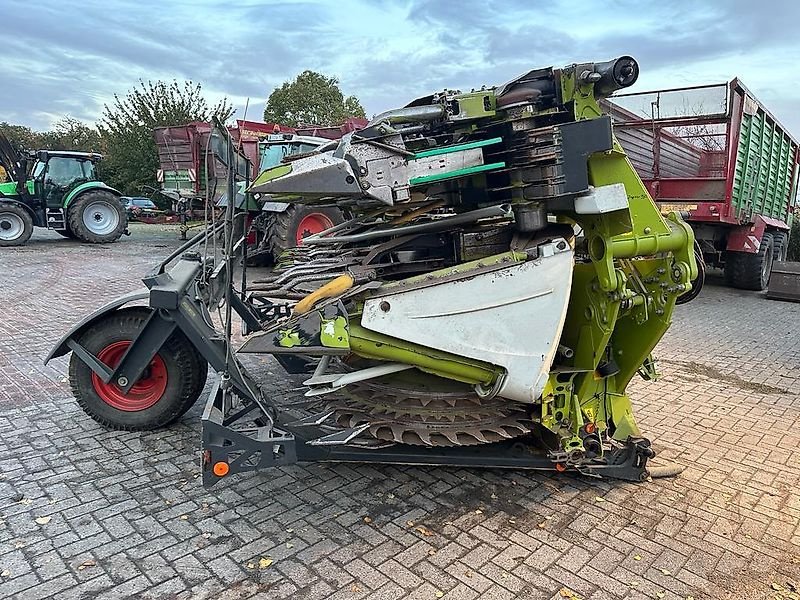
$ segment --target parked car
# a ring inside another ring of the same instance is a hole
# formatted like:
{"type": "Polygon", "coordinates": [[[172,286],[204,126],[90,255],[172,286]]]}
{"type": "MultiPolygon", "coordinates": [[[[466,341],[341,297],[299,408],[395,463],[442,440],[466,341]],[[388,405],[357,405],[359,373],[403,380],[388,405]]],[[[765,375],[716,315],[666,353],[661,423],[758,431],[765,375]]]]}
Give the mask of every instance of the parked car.
{"type": "Polygon", "coordinates": [[[126,197],[122,196],[121,200],[129,219],[137,219],[141,217],[155,217],[162,213],[154,202],[148,198],[144,197],[126,197]]]}

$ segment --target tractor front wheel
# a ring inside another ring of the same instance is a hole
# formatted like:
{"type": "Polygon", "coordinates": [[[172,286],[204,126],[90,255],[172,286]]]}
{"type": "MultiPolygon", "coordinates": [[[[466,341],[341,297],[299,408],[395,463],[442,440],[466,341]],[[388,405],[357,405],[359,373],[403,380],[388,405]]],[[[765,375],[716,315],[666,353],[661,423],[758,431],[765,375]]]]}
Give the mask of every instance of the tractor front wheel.
{"type": "Polygon", "coordinates": [[[344,216],[339,209],[332,207],[326,207],[306,206],[298,204],[290,204],[284,212],[270,213],[265,223],[265,245],[275,262],[283,251],[301,245],[304,238],[319,233],[344,221],[344,216]]]}
{"type": "Polygon", "coordinates": [[[23,207],[10,203],[0,203],[0,247],[5,246],[15,246],[24,244],[31,236],[33,229],[33,221],[31,215],[23,207]]]}
{"type": "Polygon", "coordinates": [[[115,195],[107,191],[95,189],[84,193],[71,203],[68,210],[68,229],[80,240],[91,243],[109,243],[118,240],[127,228],[127,216],[121,203],[115,195]]]}
{"type": "MultiPolygon", "coordinates": [[[[139,380],[126,394],[113,382],[106,383],[73,353],[69,367],[70,386],[79,405],[94,420],[111,429],[134,431],[146,431],[164,427],[176,421],[196,402],[206,383],[208,364],[180,331],[176,331],[159,350],[139,380]]],[[[90,327],[77,342],[111,369],[116,367],[150,315],[150,309],[134,308],[117,311],[90,327]]]]}

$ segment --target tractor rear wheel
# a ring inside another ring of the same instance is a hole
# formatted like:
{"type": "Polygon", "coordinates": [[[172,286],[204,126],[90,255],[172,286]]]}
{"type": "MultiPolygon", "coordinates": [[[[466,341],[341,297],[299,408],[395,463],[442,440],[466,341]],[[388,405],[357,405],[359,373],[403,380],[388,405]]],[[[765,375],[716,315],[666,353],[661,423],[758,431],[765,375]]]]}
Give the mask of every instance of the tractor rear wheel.
{"type": "MultiPolygon", "coordinates": [[[[181,332],[177,330],[159,350],[142,376],[126,394],[113,382],[105,383],[79,358],[73,353],[69,367],[70,386],[79,405],[94,420],[111,429],[134,431],[146,431],[164,427],[176,421],[196,402],[206,383],[208,366],[206,362],[181,332]]],[[[115,368],[151,313],[147,308],[133,308],[116,311],[89,328],[77,342],[108,366],[115,368]]]]}
{"type": "Polygon", "coordinates": [[[75,235],[69,227],[68,223],[66,229],[62,230],[55,230],[58,234],[66,238],[71,239],[76,239],[75,235]]]}
{"type": "Polygon", "coordinates": [[[84,193],[71,203],[68,210],[68,227],[78,239],[91,243],[109,243],[118,240],[127,228],[127,216],[121,203],[115,195],[105,190],[94,189],[84,193]]]}
{"type": "Polygon", "coordinates": [[[726,282],[736,288],[759,291],[766,289],[770,278],[774,256],[773,247],[773,237],[771,233],[764,233],[757,253],[750,253],[730,251],[726,252],[724,271],[726,282]]]}
{"type": "Polygon", "coordinates": [[[344,217],[340,209],[329,207],[315,207],[296,204],[290,204],[285,211],[281,212],[270,213],[266,220],[265,245],[272,257],[273,261],[277,260],[281,253],[287,249],[301,245],[303,238],[320,232],[344,221],[344,217]]]}
{"type": "Polygon", "coordinates": [[[31,236],[33,231],[33,221],[31,215],[22,207],[12,203],[0,203],[0,247],[7,246],[15,246],[24,244],[31,236]]]}

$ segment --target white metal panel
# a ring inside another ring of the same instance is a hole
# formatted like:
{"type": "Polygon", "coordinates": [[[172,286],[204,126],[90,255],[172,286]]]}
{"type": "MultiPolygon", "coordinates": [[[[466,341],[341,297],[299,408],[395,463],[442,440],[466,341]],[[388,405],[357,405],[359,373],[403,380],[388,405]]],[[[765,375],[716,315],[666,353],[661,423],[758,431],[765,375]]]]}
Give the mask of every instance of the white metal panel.
{"type": "Polygon", "coordinates": [[[367,329],[425,346],[498,365],[506,369],[506,376],[499,391],[500,396],[522,402],[533,402],[540,398],[552,364],[564,324],[570,292],[574,259],[571,248],[562,239],[540,246],[540,258],[510,265],[501,270],[481,274],[467,273],[460,279],[418,289],[380,294],[366,301],[361,323],[367,329]]]}

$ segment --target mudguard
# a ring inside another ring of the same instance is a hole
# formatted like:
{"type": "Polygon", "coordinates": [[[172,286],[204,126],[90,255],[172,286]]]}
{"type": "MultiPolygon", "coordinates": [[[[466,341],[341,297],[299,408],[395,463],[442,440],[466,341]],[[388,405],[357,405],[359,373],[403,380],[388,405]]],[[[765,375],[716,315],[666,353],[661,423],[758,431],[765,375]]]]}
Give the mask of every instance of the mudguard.
{"type": "Polygon", "coordinates": [[[85,192],[96,189],[108,191],[118,197],[121,197],[122,193],[114,188],[111,187],[102,182],[95,181],[91,181],[80,184],[64,196],[62,207],[66,209],[73,200],[85,192]]]}
{"type": "Polygon", "coordinates": [[[79,321],[65,334],[60,339],[44,360],[45,365],[51,360],[65,355],[71,351],[67,344],[69,340],[78,337],[96,322],[107,315],[117,310],[121,307],[132,302],[148,299],[150,294],[148,290],[141,290],[121,296],[102,306],[79,321]]]}

